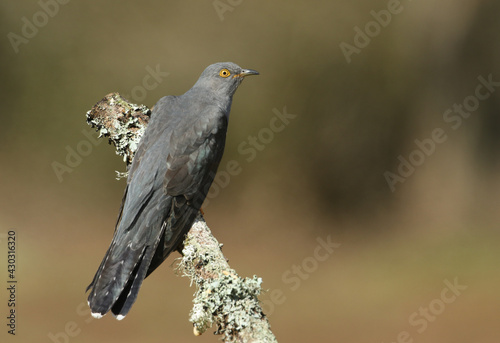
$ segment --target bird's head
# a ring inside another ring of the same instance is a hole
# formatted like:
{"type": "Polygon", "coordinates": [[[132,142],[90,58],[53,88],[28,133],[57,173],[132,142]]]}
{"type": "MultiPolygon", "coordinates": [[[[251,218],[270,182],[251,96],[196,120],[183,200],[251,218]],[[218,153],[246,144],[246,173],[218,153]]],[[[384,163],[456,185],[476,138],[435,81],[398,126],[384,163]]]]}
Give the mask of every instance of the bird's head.
{"type": "Polygon", "coordinates": [[[205,69],[196,83],[194,87],[201,87],[209,90],[217,95],[231,97],[234,93],[242,81],[244,77],[251,75],[259,75],[257,71],[249,69],[244,69],[237,65],[231,62],[219,62],[221,63],[216,63],[209,66],[205,69]]]}

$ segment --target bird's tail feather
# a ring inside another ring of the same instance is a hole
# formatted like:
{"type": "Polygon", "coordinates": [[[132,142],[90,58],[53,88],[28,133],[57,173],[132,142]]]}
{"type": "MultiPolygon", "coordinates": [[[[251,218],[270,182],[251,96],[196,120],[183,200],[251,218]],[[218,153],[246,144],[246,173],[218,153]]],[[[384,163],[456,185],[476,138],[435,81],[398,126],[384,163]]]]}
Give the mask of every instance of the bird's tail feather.
{"type": "Polygon", "coordinates": [[[114,303],[111,308],[112,313],[115,315],[118,320],[123,319],[128,313],[136,299],[140,288],[148,270],[152,257],[154,250],[146,248],[146,249],[141,259],[132,272],[125,286],[117,300],[114,303]]]}
{"type": "Polygon", "coordinates": [[[129,260],[122,259],[122,261],[112,259],[110,256],[113,253],[109,250],[102,262],[101,266],[97,272],[92,283],[87,287],[92,289],[88,298],[88,302],[93,316],[99,318],[106,314],[114,305],[121,296],[127,286],[130,282],[135,280],[139,272],[146,262],[144,258],[147,247],[140,251],[136,251],[134,257],[129,250],[129,260]]]}
{"type": "Polygon", "coordinates": [[[97,318],[101,317],[111,310],[118,319],[122,319],[129,311],[136,298],[140,287],[145,277],[161,236],[162,236],[164,231],[162,229],[151,245],[145,245],[141,250],[133,250],[129,244],[119,255],[113,251],[116,247],[112,244],[108,250],[92,282],[86,289],[91,289],[88,300],[92,315],[97,318]]]}

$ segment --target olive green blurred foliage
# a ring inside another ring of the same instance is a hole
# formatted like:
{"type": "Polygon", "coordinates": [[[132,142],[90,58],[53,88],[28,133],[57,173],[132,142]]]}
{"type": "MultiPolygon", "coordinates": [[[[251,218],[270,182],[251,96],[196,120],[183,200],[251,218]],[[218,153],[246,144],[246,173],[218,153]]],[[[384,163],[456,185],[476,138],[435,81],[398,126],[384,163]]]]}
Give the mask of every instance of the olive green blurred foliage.
{"type": "MultiPolygon", "coordinates": [[[[1,62],[3,118],[1,146],[11,165],[35,158],[39,162],[30,170],[48,185],[56,180],[50,162],[65,160],[65,145],[76,146],[85,127],[83,114],[101,97],[114,90],[127,94],[147,76],[146,67],[157,67],[170,74],[141,101],[151,106],[163,95],[182,93],[191,86],[205,66],[215,61],[230,60],[260,71],[262,76],[248,80],[236,95],[226,157],[243,160],[237,149],[238,144],[268,126],[274,108],[285,108],[298,117],[260,153],[259,162],[246,165],[239,182],[256,182],[254,175],[264,167],[281,174],[282,192],[286,197],[298,183],[328,213],[368,214],[390,205],[396,198],[383,175],[385,171],[395,172],[400,162],[398,155],[405,157],[415,148],[414,140],[429,137],[433,128],[443,126],[443,111],[473,92],[477,76],[498,75],[498,26],[495,15],[498,5],[494,2],[461,4],[401,1],[400,9],[360,53],[351,55],[349,64],[339,46],[343,42],[354,45],[355,27],[361,28],[374,19],[370,12],[387,9],[387,2],[262,2],[233,6],[219,17],[212,4],[201,5],[193,1],[162,5],[148,2],[88,2],[84,5],[71,2],[60,6],[58,10],[27,44],[19,44],[17,54],[8,39],[4,39],[1,62]]],[[[498,111],[500,94],[494,93],[472,116],[463,127],[451,134],[445,150],[458,149],[456,159],[474,157],[471,161],[478,170],[471,177],[483,179],[482,171],[497,171],[500,145],[498,111]],[[468,149],[453,143],[466,138],[468,149]]],[[[40,7],[31,3],[3,3],[1,31],[21,34],[23,15],[30,20],[40,7]]],[[[93,168],[106,168],[108,162],[118,170],[119,161],[105,156],[113,153],[108,148],[93,168]]],[[[419,169],[404,183],[397,184],[398,192],[405,192],[412,180],[419,178],[419,169]]],[[[433,160],[446,158],[442,153],[428,158],[425,164],[433,167],[433,160]]],[[[84,161],[76,170],[81,173],[89,167],[84,161]]],[[[98,172],[89,179],[103,177],[98,172]]]]}
{"type": "MultiPolygon", "coordinates": [[[[48,341],[48,332],[59,333],[73,320],[83,332],[70,342],[97,341],[113,342],[165,340],[188,341],[191,329],[187,321],[192,289],[167,266],[147,279],[131,315],[121,324],[109,318],[91,322],[77,310],[85,298],[83,293],[110,241],[125,181],[114,181],[115,171],[124,171],[124,164],[107,143],[97,143],[85,121],[85,112],[108,93],[116,91],[150,107],[164,95],[181,94],[191,87],[207,64],[229,60],[260,72],[259,76],[246,79],[234,97],[225,155],[219,170],[227,171],[227,161],[236,161],[240,167],[234,176],[217,179],[206,206],[206,220],[241,275],[262,275],[265,287],[283,290],[287,300],[275,309],[271,322],[279,340],[288,341],[393,342],[400,331],[408,329],[408,316],[440,294],[444,279],[457,277],[471,288],[422,335],[414,335],[415,342],[493,341],[499,330],[487,320],[498,317],[497,273],[500,178],[500,90],[493,91],[455,130],[442,118],[446,111],[475,93],[479,75],[500,82],[500,3],[496,1],[402,1],[386,25],[373,26],[374,17],[398,1],[228,1],[66,1],[16,52],[7,35],[22,35],[23,26],[41,11],[43,1],[3,1],[0,5],[0,103],[2,112],[0,130],[0,226],[18,230],[21,243],[22,313],[26,326],[19,331],[31,341],[48,341]],[[294,291],[281,277],[312,255],[318,238],[329,235],[342,246],[294,291]],[[447,136],[404,180],[390,187],[384,175],[398,173],[402,159],[407,160],[419,149],[415,141],[429,139],[437,128],[447,136]],[[358,32],[366,27],[374,29],[365,47],[346,58],[340,44],[354,45],[358,32]],[[69,170],[58,177],[53,164],[67,165],[68,151],[86,149],[69,170]],[[144,93],[136,93],[155,67],[167,75],[154,82],[150,77],[144,93]],[[276,131],[276,112],[296,115],[282,129],[276,131]],[[224,13],[218,13],[213,4],[229,5],[224,13]],[[54,314],[46,313],[56,303],[54,314]]],[[[215,341],[209,334],[198,340],[215,341]]]]}

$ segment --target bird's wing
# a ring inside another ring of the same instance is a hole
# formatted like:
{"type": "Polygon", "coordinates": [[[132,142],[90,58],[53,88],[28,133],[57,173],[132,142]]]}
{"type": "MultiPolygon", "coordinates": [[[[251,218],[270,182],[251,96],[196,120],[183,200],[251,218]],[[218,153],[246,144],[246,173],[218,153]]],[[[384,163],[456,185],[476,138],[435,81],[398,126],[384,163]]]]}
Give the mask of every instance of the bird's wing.
{"type": "Polygon", "coordinates": [[[227,119],[224,117],[202,117],[190,124],[181,137],[178,137],[174,131],[170,143],[173,148],[167,158],[167,169],[164,179],[164,188],[166,193],[173,196],[182,195],[191,200],[199,194],[207,194],[211,181],[207,183],[207,174],[215,174],[218,165],[223,153],[225,142],[225,136],[227,128],[227,119]]]}
{"type": "Polygon", "coordinates": [[[125,316],[128,310],[119,305],[129,298],[132,304],[135,299],[139,288],[146,275],[150,262],[163,235],[164,228],[163,224],[168,214],[171,198],[164,196],[162,189],[162,181],[163,177],[159,177],[157,161],[153,156],[154,151],[146,152],[142,162],[143,166],[137,170],[133,179],[127,185],[113,239],[109,248],[89,288],[92,288],[88,299],[91,311],[96,316],[103,315],[111,309],[117,316],[125,316]],[[149,172],[144,171],[150,166],[149,172]]]}
{"type": "Polygon", "coordinates": [[[225,117],[208,120],[201,115],[201,119],[191,124],[182,136],[172,140],[171,144],[175,147],[167,157],[167,170],[164,177],[163,184],[164,193],[171,197],[172,201],[165,227],[164,238],[161,242],[151,264],[148,274],[152,272],[179,244],[192,225],[207,194],[214,177],[224,149],[227,121],[225,117]]]}

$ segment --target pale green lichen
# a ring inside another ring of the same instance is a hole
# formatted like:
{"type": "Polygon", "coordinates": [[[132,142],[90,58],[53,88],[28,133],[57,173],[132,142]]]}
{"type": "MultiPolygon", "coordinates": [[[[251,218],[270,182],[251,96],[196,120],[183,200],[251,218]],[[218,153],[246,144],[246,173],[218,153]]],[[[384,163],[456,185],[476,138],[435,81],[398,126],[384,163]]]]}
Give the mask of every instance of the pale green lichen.
{"type": "MultiPolygon", "coordinates": [[[[215,334],[221,334],[225,342],[241,341],[242,333],[253,336],[258,333],[259,337],[270,336],[264,341],[275,342],[275,338],[270,331],[267,321],[262,311],[258,298],[261,292],[262,279],[256,276],[249,278],[242,278],[229,266],[220,249],[221,245],[212,237],[208,228],[200,215],[184,242],[183,257],[177,269],[191,279],[191,283],[195,283],[197,288],[193,302],[194,304],[190,316],[190,321],[194,324],[196,334],[201,334],[214,325],[217,327],[215,334]],[[192,233],[194,229],[197,233],[192,233]]],[[[252,341],[252,337],[242,342],[252,341]]]]}
{"type": "Polygon", "coordinates": [[[190,320],[196,327],[198,332],[203,333],[215,323],[218,326],[217,333],[223,334],[229,339],[235,335],[235,333],[252,326],[253,318],[260,319],[263,315],[257,298],[261,290],[262,279],[255,276],[252,278],[242,278],[232,273],[220,275],[217,279],[210,282],[204,282],[198,289],[195,295],[193,310],[192,309],[190,320]]]}
{"type": "Polygon", "coordinates": [[[87,112],[87,121],[92,127],[96,128],[99,134],[99,138],[104,137],[109,137],[109,142],[116,146],[116,154],[121,155],[128,166],[132,161],[133,157],[138,147],[141,138],[145,131],[147,124],[143,122],[150,117],[151,111],[144,105],[131,104],[117,93],[113,93],[100,102],[91,110],[87,112]],[[92,117],[91,115],[92,111],[99,113],[106,112],[107,108],[102,105],[103,101],[111,108],[115,107],[123,110],[117,112],[113,115],[103,116],[99,115],[92,117]]]}

